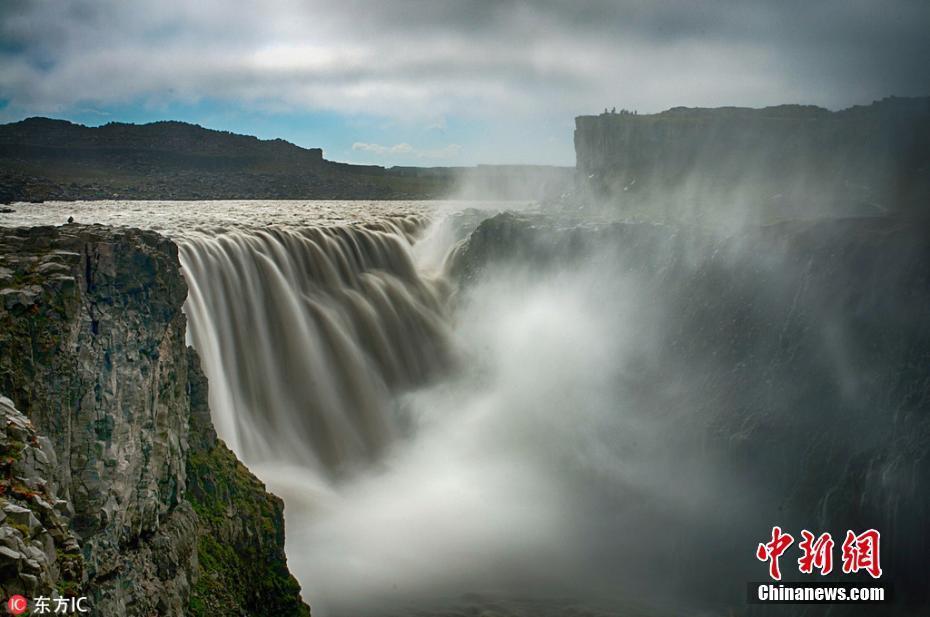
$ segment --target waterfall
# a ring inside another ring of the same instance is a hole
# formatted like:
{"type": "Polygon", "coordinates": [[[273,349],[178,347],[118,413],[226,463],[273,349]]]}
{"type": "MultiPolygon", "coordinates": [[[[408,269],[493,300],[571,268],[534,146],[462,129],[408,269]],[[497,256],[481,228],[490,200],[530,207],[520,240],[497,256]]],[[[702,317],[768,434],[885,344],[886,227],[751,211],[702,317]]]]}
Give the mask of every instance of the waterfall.
{"type": "MultiPolygon", "coordinates": [[[[189,334],[209,379],[211,409],[220,435],[285,504],[288,564],[318,617],[493,613],[544,616],[572,614],[764,614],[745,608],[745,584],[766,573],[754,550],[775,526],[837,533],[871,527],[882,531],[883,561],[897,602],[926,607],[927,500],[928,366],[930,287],[926,223],[896,218],[784,223],[723,236],[704,229],[605,220],[596,223],[548,213],[493,213],[413,204],[191,203],[146,204],[144,221],[176,239],[187,282],[189,334]]],[[[17,205],[19,224],[62,221],[75,204],[17,205]]],[[[94,204],[94,220],[124,225],[122,206],[94,204]]]]}
{"type": "MultiPolygon", "coordinates": [[[[924,444],[910,435],[926,435],[925,386],[926,309],[925,233],[853,220],[840,236],[833,225],[765,228],[733,238],[651,224],[570,225],[568,219],[477,213],[427,221],[414,216],[367,224],[260,228],[186,233],[178,239],[190,290],[187,307],[191,341],[202,357],[218,432],[286,504],[288,562],[318,616],[410,615],[410,608],[454,607],[464,593],[488,594],[513,614],[564,615],[558,598],[577,599],[589,614],[613,614],[631,597],[662,615],[742,606],[744,585],[761,571],[753,550],[776,523],[795,530],[808,525],[834,533],[867,525],[889,533],[888,566],[918,563],[925,551],[925,509],[898,507],[925,485],[924,444]],[[540,603],[523,611],[521,597],[540,603]]],[[[922,602],[922,582],[903,581],[902,592],[922,602]]],[[[466,597],[461,614],[478,614],[481,601],[466,597]]]]}
{"type": "Polygon", "coordinates": [[[420,277],[414,266],[410,245],[426,223],[422,217],[410,216],[364,225],[292,228],[274,227],[228,231],[211,235],[191,235],[180,241],[180,258],[190,290],[185,310],[189,317],[191,343],[200,352],[210,386],[210,403],[219,434],[248,462],[283,461],[310,466],[334,475],[378,458],[399,431],[399,420],[390,395],[422,383],[448,363],[442,292],[439,283],[420,277]]]}

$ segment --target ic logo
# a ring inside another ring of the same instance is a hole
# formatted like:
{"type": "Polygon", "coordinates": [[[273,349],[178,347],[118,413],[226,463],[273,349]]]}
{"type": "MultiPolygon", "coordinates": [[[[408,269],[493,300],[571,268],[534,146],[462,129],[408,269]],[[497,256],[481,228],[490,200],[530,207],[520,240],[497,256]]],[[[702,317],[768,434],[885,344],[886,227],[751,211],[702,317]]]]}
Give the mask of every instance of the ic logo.
{"type": "Polygon", "coordinates": [[[28,601],[23,595],[14,595],[9,598],[7,605],[9,612],[14,615],[19,615],[25,612],[28,608],[28,601]]]}

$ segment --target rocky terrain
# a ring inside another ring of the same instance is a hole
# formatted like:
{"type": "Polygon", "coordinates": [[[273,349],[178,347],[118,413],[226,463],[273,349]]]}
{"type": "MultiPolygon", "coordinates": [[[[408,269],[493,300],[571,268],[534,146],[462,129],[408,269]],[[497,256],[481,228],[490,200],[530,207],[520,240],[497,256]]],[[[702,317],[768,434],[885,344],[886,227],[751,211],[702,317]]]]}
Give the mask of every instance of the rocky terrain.
{"type": "Polygon", "coordinates": [[[283,507],[215,436],[207,403],[207,384],[195,353],[185,345],[186,320],[181,308],[187,294],[174,243],[152,232],[71,225],[0,230],[0,450],[0,512],[0,594],[88,596],[96,615],[309,615],[285,563],[283,507]]]}
{"type": "Polygon", "coordinates": [[[3,566],[0,576],[5,597],[17,593],[32,597],[43,594],[75,592],[84,579],[84,561],[78,540],[67,524],[71,514],[69,502],[58,498],[56,483],[50,481],[58,472],[58,460],[50,440],[37,434],[28,418],[14,408],[12,401],[0,397],[0,451],[2,455],[3,478],[2,482],[3,508],[0,512],[0,560],[3,566]]]}
{"type": "Polygon", "coordinates": [[[496,166],[420,168],[346,164],[325,160],[320,148],[302,148],[280,139],[264,140],[179,122],[158,122],[142,125],[111,123],[97,128],[44,118],[32,118],[0,126],[0,202],[54,200],[133,199],[178,200],[222,199],[434,199],[453,195],[473,199],[533,199],[564,192],[573,180],[571,168],[536,166],[496,166]]]}
{"type": "Polygon", "coordinates": [[[576,118],[575,142],[578,176],[592,200],[620,206],[629,212],[647,214],[654,218],[718,222],[722,217],[764,222],[822,215],[876,214],[925,207],[930,196],[930,98],[890,98],[836,112],[813,106],[785,105],[756,109],[728,107],[711,109],[677,107],[657,114],[641,115],[625,111],[576,118]]]}

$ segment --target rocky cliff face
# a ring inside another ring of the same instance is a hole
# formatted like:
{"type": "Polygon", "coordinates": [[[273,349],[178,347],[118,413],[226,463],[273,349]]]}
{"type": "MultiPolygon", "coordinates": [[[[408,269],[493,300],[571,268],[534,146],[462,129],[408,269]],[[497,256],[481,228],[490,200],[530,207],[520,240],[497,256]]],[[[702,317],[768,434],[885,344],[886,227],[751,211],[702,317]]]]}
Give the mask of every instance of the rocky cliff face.
{"type": "Polygon", "coordinates": [[[179,270],[176,245],[153,232],[68,225],[61,228],[0,229],[0,393],[10,398],[2,406],[6,427],[3,541],[11,553],[0,557],[6,575],[0,582],[4,592],[22,591],[25,595],[88,595],[99,615],[203,614],[213,609],[225,614],[307,614],[296,583],[287,571],[283,551],[282,505],[215,439],[206,402],[206,385],[195,354],[185,344],[186,321],[181,309],[188,291],[179,270]]]}
{"type": "Polygon", "coordinates": [[[871,213],[922,207],[930,194],[930,98],[890,98],[873,104],[832,112],[818,107],[789,105],[759,109],[731,108],[707,109],[674,108],[654,115],[636,115],[626,112],[576,117],[575,143],[579,181],[591,192],[593,199],[616,203],[634,212],[646,212],[666,218],[707,218],[716,212],[729,217],[741,215],[758,220],[774,220],[821,213],[871,213]]]}
{"type": "Polygon", "coordinates": [[[84,581],[84,561],[78,540],[68,526],[69,502],[58,498],[56,484],[49,480],[58,472],[58,461],[50,440],[37,434],[29,420],[14,407],[12,401],[4,397],[0,401],[0,466],[3,472],[2,489],[3,508],[0,512],[0,579],[5,597],[16,593],[31,596],[76,590],[84,581]]]}

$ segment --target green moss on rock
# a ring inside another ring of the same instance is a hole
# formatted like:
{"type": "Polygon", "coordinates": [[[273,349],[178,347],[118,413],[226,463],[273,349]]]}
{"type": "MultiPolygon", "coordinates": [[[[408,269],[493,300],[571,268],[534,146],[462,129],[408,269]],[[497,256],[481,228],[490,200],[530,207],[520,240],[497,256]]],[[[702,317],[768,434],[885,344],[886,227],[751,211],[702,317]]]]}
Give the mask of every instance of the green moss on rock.
{"type": "Polygon", "coordinates": [[[284,540],[283,505],[280,499],[266,492],[264,485],[242,465],[222,442],[217,441],[212,448],[192,452],[188,459],[188,498],[199,518],[201,527],[197,548],[199,567],[191,592],[189,614],[194,617],[213,615],[288,616],[310,616],[309,608],[301,601],[299,585],[287,569],[283,548],[284,540]]]}

